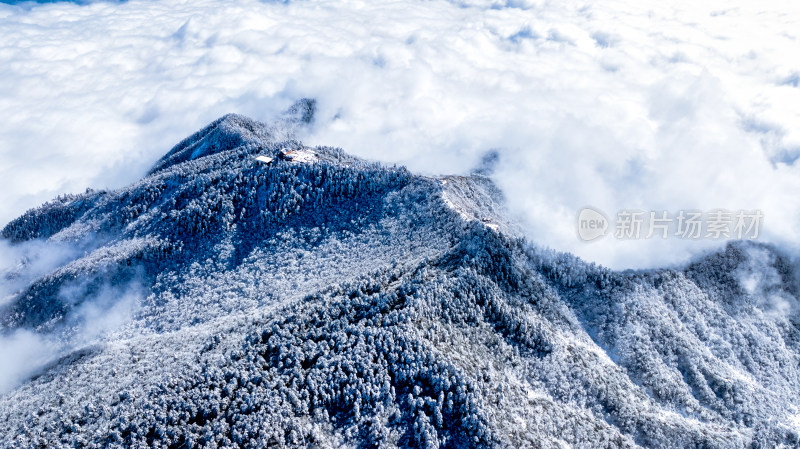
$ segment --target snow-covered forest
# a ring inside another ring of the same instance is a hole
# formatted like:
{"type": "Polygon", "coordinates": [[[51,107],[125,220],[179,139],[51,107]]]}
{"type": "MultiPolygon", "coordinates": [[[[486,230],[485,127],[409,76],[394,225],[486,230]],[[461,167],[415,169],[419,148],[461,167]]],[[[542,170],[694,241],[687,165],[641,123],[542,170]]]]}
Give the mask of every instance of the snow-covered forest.
{"type": "Polygon", "coordinates": [[[141,180],[123,189],[62,196],[13,220],[2,231],[4,244],[21,254],[18,263],[4,273],[4,285],[15,286],[0,304],[3,342],[30,336],[47,348],[28,370],[20,370],[0,397],[0,444],[5,447],[142,447],[269,448],[273,447],[446,448],[489,447],[597,448],[638,447],[768,448],[800,446],[800,288],[796,263],[776,247],[740,241],[679,268],[617,272],[535,245],[519,236],[486,167],[469,176],[427,177],[351,157],[338,148],[304,146],[291,132],[313,118],[314,101],[302,100],[274,125],[228,114],[178,144],[141,180]],[[44,260],[43,254],[60,247],[59,258],[44,260]],[[293,151],[310,155],[301,161],[285,157],[293,151]]]}

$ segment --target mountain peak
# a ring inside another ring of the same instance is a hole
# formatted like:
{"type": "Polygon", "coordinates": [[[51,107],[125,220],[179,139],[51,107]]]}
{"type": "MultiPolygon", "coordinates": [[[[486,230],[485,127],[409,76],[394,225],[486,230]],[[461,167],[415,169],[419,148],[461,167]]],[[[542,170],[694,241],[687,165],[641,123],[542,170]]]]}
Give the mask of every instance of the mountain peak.
{"type": "Polygon", "coordinates": [[[424,177],[402,168],[360,160],[332,147],[307,147],[291,136],[300,127],[313,125],[314,102],[305,101],[270,125],[233,114],[220,118],[174,147],[140,181],[121,189],[64,196],[11,221],[1,233],[25,259],[2,278],[9,293],[0,305],[0,343],[37,361],[20,374],[19,385],[0,387],[0,444],[18,447],[81,445],[192,447],[210,446],[495,448],[506,447],[795,447],[800,441],[796,428],[800,393],[800,330],[793,264],[772,247],[738,243],[683,268],[621,273],[587,264],[575,256],[539,250],[518,236],[502,208],[502,195],[487,176],[497,156],[489,155],[484,169],[470,176],[424,177]]]}
{"type": "Polygon", "coordinates": [[[308,126],[313,122],[316,106],[316,100],[304,98],[292,104],[274,123],[268,125],[239,114],[232,113],[226,114],[182,141],[174,147],[154,165],[149,174],[157,172],[173,165],[230,150],[245,147],[252,150],[266,147],[279,140],[294,140],[298,128],[308,126]]]}
{"type": "Polygon", "coordinates": [[[273,134],[267,125],[238,114],[226,114],[184,140],[174,147],[156,163],[149,173],[151,174],[180,163],[221,152],[245,146],[255,146],[267,144],[272,140],[273,134]]]}

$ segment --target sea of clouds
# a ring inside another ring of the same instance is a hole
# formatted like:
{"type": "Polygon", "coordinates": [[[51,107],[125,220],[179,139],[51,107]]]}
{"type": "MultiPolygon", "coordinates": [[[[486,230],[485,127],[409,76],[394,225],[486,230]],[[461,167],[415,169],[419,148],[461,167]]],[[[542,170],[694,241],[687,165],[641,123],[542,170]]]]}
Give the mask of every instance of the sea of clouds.
{"type": "Polygon", "coordinates": [[[150,165],[178,141],[224,113],[236,112],[267,121],[300,97],[316,97],[319,110],[314,124],[302,139],[308,144],[337,145],[356,155],[407,166],[414,171],[431,174],[468,172],[492,149],[500,155],[494,177],[506,193],[511,209],[532,241],[617,268],[644,267],[681,263],[695,253],[721,245],[721,240],[650,239],[622,241],[609,236],[587,244],[576,237],[576,217],[581,207],[592,206],[612,218],[618,210],[761,210],[764,216],[759,238],[795,249],[800,239],[800,17],[796,1],[582,1],[484,0],[378,1],[135,0],[111,2],[0,5],[0,223],[60,193],[121,186],[142,176],[150,165]]]}

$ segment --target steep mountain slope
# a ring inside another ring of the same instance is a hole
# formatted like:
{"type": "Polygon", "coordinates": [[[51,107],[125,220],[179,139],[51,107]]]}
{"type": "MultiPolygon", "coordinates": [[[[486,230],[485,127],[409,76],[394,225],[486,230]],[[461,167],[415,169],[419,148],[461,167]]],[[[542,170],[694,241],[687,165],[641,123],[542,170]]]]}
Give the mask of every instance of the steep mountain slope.
{"type": "Polygon", "coordinates": [[[501,197],[485,173],[432,179],[414,175],[403,169],[364,162],[333,148],[310,148],[291,138],[293,129],[313,120],[314,101],[305,100],[275,125],[264,125],[236,115],[225,116],[174,147],[140,182],[119,191],[95,191],[59,198],[9,223],[1,233],[14,249],[37,248],[4,278],[14,292],[0,304],[3,336],[32,335],[58,342],[58,350],[20,385],[0,397],[0,436],[4,447],[570,447],[797,447],[800,443],[800,327],[796,265],[772,246],[738,242],[682,268],[637,272],[615,272],[529,245],[505,218],[501,197]],[[61,256],[44,270],[35,255],[58,249],[61,256]],[[256,155],[274,158],[269,164],[255,160],[256,155]],[[291,149],[294,161],[281,155],[291,149]],[[97,322],[114,322],[95,330],[97,322]]]}

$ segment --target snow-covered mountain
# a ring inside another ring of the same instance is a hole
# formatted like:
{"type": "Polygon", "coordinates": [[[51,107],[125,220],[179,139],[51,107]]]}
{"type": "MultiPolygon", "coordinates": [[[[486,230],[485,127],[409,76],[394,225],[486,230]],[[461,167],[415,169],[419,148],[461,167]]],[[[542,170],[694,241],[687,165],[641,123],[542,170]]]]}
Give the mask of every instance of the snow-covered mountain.
{"type": "Polygon", "coordinates": [[[4,447],[417,447],[424,448],[501,447],[628,447],[715,448],[800,446],[800,286],[795,262],[773,246],[738,242],[678,269],[616,272],[531,245],[517,232],[485,167],[468,176],[427,177],[355,158],[336,148],[308,147],[294,139],[294,131],[313,120],[314,101],[303,100],[270,126],[236,115],[225,116],[178,144],[140,181],[124,189],[64,196],[24,214],[1,230],[8,253],[20,256],[3,274],[0,344],[19,350],[4,361],[19,364],[0,399],[0,439],[4,447]]]}

